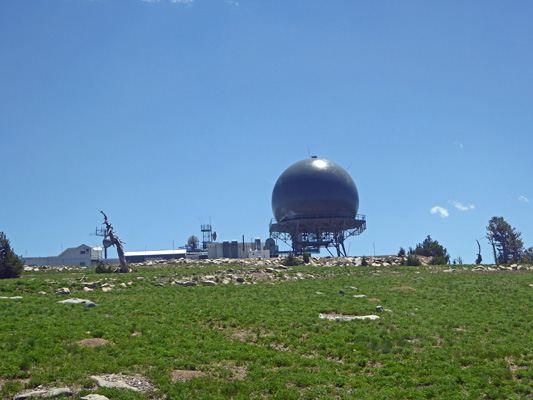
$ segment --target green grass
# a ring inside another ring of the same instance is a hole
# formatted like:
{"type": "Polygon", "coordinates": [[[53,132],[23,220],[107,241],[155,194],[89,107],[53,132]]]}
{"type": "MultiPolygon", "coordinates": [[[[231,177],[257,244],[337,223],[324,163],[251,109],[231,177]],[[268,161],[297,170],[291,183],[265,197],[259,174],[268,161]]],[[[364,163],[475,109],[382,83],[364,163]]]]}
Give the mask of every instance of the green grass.
{"type": "Polygon", "coordinates": [[[83,271],[43,271],[28,273],[17,279],[0,281],[0,296],[23,296],[23,300],[0,300],[0,366],[1,398],[10,398],[23,389],[43,385],[81,388],[75,399],[92,392],[123,399],[167,398],[171,399],[256,398],[291,399],[341,398],[366,399],[512,399],[533,398],[533,324],[532,319],[533,273],[529,271],[444,273],[440,267],[355,268],[295,267],[293,272],[278,275],[312,274],[314,279],[257,283],[253,285],[229,285],[186,287],[169,284],[174,279],[214,274],[239,265],[171,266],[159,268],[139,268],[132,274],[96,274],[90,269],[83,271]],[[92,390],[93,382],[87,377],[102,373],[142,374],[159,389],[150,394],[108,389],[92,390]],[[318,318],[319,313],[330,312],[358,315],[376,314],[376,304],[393,311],[381,313],[378,321],[326,321],[318,318]],[[89,281],[100,280],[116,285],[112,292],[83,292],[80,280],[85,273],[89,281]],[[205,376],[183,382],[171,380],[173,370],[193,370],[205,372],[205,376]],[[68,297],[87,298],[99,305],[94,308],[56,303],[68,297]],[[80,347],[75,343],[86,338],[105,338],[110,344],[93,348],[80,347]],[[70,287],[71,296],[56,296],[52,291],[60,287],[70,287]],[[356,286],[357,290],[345,290],[345,296],[338,293],[347,286],[356,286]],[[354,298],[352,294],[364,294],[369,298],[354,298]],[[126,288],[119,287],[122,282],[133,282],[126,288]]]}

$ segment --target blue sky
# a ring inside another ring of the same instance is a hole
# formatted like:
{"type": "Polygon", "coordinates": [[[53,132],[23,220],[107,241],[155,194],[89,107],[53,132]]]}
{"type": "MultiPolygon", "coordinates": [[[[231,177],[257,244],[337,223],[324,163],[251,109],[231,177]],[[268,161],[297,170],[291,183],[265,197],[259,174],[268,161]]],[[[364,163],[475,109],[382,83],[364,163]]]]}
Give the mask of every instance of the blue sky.
{"type": "MultiPolygon", "coordinates": [[[[533,246],[532,128],[533,124],[533,2],[469,1],[308,2],[197,0],[186,1],[96,0],[9,0],[0,2],[0,120],[1,177],[0,224],[18,255],[51,256],[70,246],[99,244],[99,238],[88,235],[103,222],[98,210],[104,210],[129,250],[162,249],[185,244],[190,234],[200,235],[200,224],[211,222],[220,239],[268,238],[272,189],[279,175],[293,163],[314,154],[333,161],[347,169],[359,188],[361,213],[367,216],[368,230],[347,242],[350,255],[392,254],[421,242],[428,234],[445,246],[453,257],[472,263],[491,216],[502,216],[521,232],[526,246],[533,246]]],[[[488,244],[482,240],[484,262],[492,262],[488,244]]]]}

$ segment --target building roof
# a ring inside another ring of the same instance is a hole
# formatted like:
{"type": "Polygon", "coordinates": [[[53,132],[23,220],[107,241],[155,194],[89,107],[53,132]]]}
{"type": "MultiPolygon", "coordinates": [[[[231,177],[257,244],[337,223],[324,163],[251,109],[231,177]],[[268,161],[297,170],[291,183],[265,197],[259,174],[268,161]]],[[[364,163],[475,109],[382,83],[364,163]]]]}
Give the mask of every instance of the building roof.
{"type": "Polygon", "coordinates": [[[138,251],[126,251],[125,254],[126,257],[137,256],[150,256],[171,255],[182,255],[186,253],[186,249],[179,249],[175,250],[160,250],[138,251]]]}

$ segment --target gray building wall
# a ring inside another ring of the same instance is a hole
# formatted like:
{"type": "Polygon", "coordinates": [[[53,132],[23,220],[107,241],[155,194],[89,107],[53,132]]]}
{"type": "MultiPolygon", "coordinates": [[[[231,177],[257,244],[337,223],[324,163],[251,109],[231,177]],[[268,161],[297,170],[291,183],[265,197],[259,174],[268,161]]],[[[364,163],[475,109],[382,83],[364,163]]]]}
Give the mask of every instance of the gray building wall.
{"type": "Polygon", "coordinates": [[[31,266],[58,266],[62,265],[71,266],[96,266],[98,260],[102,258],[102,247],[93,247],[83,244],[74,248],[69,248],[64,251],[58,256],[40,257],[24,257],[22,258],[26,265],[31,266]]]}
{"type": "Polygon", "coordinates": [[[244,249],[242,242],[234,241],[230,242],[225,240],[221,243],[215,242],[207,243],[208,259],[231,258],[270,258],[270,250],[263,250],[264,243],[259,242],[260,249],[257,249],[258,245],[257,241],[244,243],[244,249]]]}

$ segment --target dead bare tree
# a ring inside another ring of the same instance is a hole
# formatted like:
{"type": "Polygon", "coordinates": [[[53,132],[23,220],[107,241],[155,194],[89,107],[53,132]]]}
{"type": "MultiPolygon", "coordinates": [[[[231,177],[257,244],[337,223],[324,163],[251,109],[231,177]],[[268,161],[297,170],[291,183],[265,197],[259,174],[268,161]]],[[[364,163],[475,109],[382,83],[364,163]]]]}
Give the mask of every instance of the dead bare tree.
{"type": "Polygon", "coordinates": [[[477,257],[476,262],[477,265],[481,264],[482,261],[481,250],[480,244],[478,240],[476,238],[476,241],[478,245],[478,251],[479,249],[477,257]]]}
{"type": "Polygon", "coordinates": [[[103,211],[99,211],[104,215],[104,222],[106,226],[106,231],[109,238],[112,244],[116,246],[119,259],[121,267],[120,272],[125,273],[130,272],[125,259],[124,251],[122,242],[118,236],[114,233],[112,225],[110,224],[106,215],[103,211]]]}

